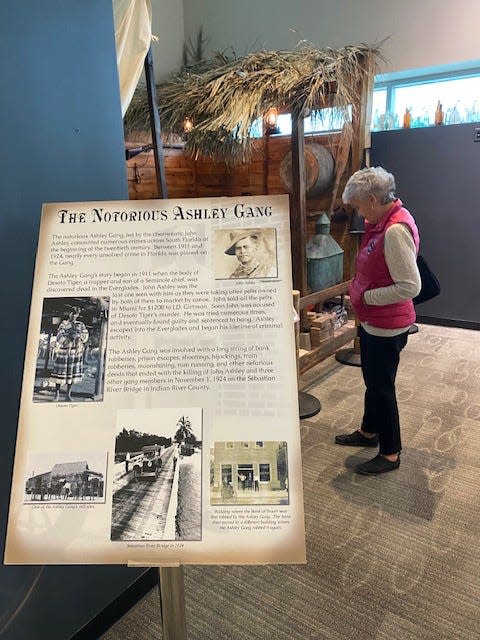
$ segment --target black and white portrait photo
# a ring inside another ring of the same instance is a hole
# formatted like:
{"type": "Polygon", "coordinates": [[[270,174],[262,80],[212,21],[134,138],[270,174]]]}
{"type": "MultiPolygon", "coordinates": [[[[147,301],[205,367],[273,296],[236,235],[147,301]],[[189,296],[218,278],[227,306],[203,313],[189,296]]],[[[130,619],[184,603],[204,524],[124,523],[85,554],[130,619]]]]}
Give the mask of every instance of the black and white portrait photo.
{"type": "Polygon", "coordinates": [[[248,228],[244,229],[216,230],[215,234],[216,252],[216,263],[215,274],[217,279],[266,278],[278,278],[277,252],[276,247],[276,228],[248,228]]]}
{"type": "Polygon", "coordinates": [[[202,409],[194,407],[184,408],[174,408],[123,410],[119,411],[117,421],[117,433],[115,441],[115,461],[113,467],[113,490],[111,532],[111,540],[201,540],[201,482],[202,460],[202,409]]]}
{"type": "Polygon", "coordinates": [[[53,402],[58,403],[69,402],[99,401],[103,400],[105,357],[107,337],[109,297],[64,297],[62,298],[45,298],[43,302],[33,396],[33,402],[53,402]]]}

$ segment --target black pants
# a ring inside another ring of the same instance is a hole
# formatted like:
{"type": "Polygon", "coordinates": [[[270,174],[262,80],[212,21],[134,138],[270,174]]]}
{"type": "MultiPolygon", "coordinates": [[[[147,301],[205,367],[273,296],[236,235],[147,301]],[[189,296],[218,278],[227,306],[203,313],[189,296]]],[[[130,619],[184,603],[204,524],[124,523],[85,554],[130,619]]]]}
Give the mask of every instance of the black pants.
{"type": "Polygon", "coordinates": [[[400,357],[400,353],[407,343],[408,337],[408,331],[396,336],[388,337],[380,337],[369,334],[363,328],[359,327],[362,372],[366,388],[364,406],[364,414],[361,427],[363,431],[378,434],[380,447],[379,452],[386,455],[401,452],[401,442],[399,418],[395,387],[395,381],[400,357]]]}

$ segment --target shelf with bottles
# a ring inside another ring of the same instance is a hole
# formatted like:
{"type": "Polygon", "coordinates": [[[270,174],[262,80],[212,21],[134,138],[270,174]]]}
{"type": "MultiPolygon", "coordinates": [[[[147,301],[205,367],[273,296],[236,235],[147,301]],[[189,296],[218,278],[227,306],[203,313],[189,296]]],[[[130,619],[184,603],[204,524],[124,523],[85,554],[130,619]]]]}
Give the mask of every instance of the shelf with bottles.
{"type": "Polygon", "coordinates": [[[372,131],[379,131],[396,130],[404,128],[415,128],[445,125],[480,122],[480,103],[475,101],[470,105],[462,106],[460,101],[450,105],[442,103],[442,100],[437,100],[436,106],[433,110],[425,108],[416,109],[411,106],[405,107],[401,113],[386,113],[380,114],[377,109],[372,118],[372,131]]]}

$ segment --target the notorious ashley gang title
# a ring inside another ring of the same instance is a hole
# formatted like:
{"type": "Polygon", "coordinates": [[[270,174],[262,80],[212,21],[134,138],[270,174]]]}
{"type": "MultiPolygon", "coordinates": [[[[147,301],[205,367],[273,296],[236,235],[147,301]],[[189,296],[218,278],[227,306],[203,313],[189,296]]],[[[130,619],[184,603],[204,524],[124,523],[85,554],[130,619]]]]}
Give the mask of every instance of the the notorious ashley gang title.
{"type": "Polygon", "coordinates": [[[252,206],[239,202],[230,207],[206,208],[187,208],[177,205],[169,209],[137,209],[107,210],[101,207],[95,207],[88,211],[80,211],[72,209],[60,209],[57,213],[60,224],[95,223],[114,223],[157,222],[169,220],[202,220],[225,219],[232,216],[240,219],[247,218],[268,217],[272,216],[272,205],[256,205],[252,206]]]}

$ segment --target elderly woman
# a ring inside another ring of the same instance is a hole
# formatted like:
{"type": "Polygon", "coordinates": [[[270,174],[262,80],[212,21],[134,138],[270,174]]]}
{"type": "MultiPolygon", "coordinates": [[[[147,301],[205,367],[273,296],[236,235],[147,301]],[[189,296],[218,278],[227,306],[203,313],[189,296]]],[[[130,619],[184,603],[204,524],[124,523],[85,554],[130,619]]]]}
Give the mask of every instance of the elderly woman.
{"type": "Polygon", "coordinates": [[[420,291],[421,283],[416,261],[419,245],[419,235],[414,219],[395,195],[395,178],[381,167],[373,167],[356,171],[347,182],[342,201],[353,206],[366,221],[365,232],[356,261],[356,272],[350,290],[351,302],[360,324],[359,329],[361,364],[365,387],[364,412],[361,427],[352,433],[335,436],[336,445],[379,447],[379,452],[373,459],[355,467],[358,473],[369,475],[396,470],[400,464],[401,441],[399,417],[395,389],[395,380],[401,351],[406,345],[410,328],[416,317],[412,300],[420,291]]]}

